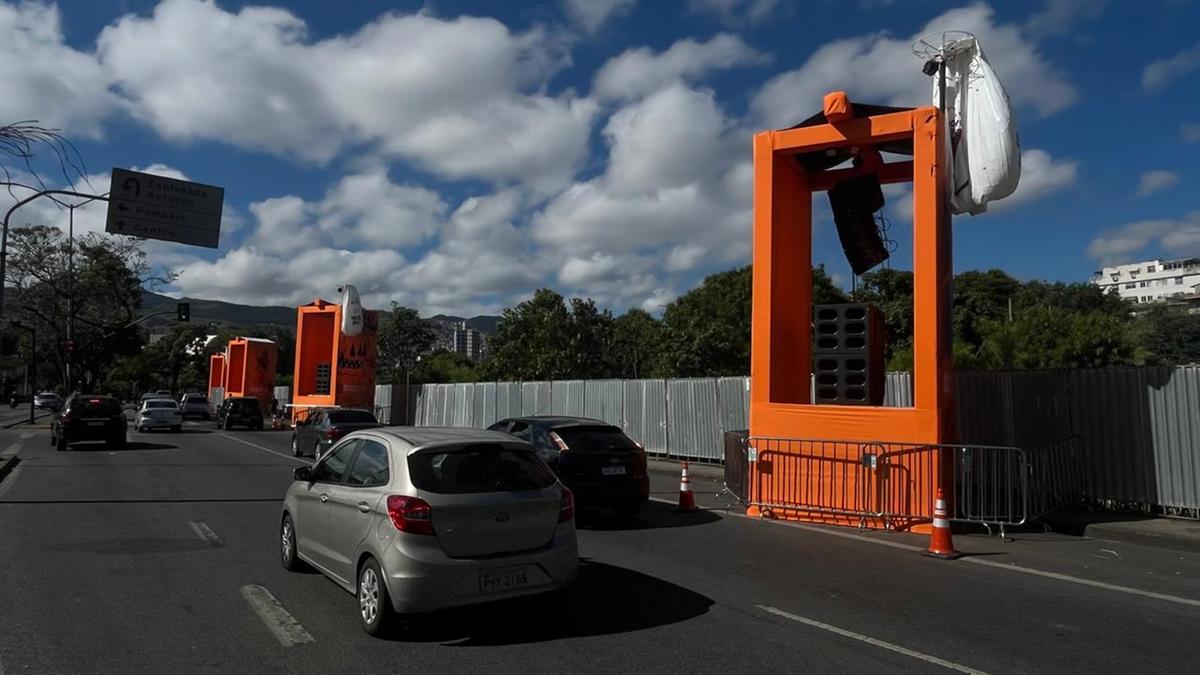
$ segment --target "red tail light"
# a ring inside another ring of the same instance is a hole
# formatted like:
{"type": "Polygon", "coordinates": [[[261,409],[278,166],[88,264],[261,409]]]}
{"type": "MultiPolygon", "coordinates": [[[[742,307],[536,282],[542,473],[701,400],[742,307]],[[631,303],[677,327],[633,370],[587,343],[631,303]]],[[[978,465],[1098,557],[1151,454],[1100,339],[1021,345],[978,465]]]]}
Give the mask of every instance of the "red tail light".
{"type": "Polygon", "coordinates": [[[550,431],[548,436],[558,449],[560,453],[569,451],[569,447],[557,432],[550,431]]]}
{"type": "Polygon", "coordinates": [[[325,431],[325,436],[327,440],[334,440],[341,435],[339,431],[335,428],[330,428],[325,431]]]}
{"type": "Polygon", "coordinates": [[[639,479],[646,477],[647,465],[647,459],[645,453],[638,453],[635,457],[632,469],[633,478],[639,479]]]}
{"type": "Polygon", "coordinates": [[[574,519],[575,515],[575,502],[573,494],[567,487],[563,486],[560,504],[559,523],[568,522],[574,519]]]}
{"type": "Polygon", "coordinates": [[[396,529],[402,532],[421,535],[434,535],[431,517],[431,506],[426,502],[418,498],[398,495],[392,495],[387,498],[388,515],[396,529]]]}

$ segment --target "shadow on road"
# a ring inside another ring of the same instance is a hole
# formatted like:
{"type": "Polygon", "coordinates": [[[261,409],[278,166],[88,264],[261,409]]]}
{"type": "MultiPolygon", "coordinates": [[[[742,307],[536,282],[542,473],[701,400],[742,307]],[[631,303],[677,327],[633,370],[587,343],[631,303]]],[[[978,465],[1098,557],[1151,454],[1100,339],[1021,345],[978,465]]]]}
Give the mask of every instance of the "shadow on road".
{"type": "Polygon", "coordinates": [[[704,525],[719,521],[720,515],[707,511],[680,512],[674,506],[659,502],[650,501],[645,504],[636,517],[631,520],[623,520],[614,516],[609,509],[581,507],[577,513],[577,527],[582,530],[605,531],[615,531],[674,528],[704,525]]]}
{"type": "Polygon", "coordinates": [[[525,644],[575,637],[597,636],[633,632],[686,621],[705,614],[714,603],[710,598],[669,582],[622,567],[591,561],[582,561],[578,588],[565,596],[555,595],[501,602],[479,607],[456,610],[411,619],[391,636],[392,640],[416,642],[439,642],[448,646],[465,647],[525,644]]]}
{"type": "Polygon", "coordinates": [[[68,451],[80,452],[97,451],[119,452],[153,450],[177,450],[178,446],[169,444],[152,442],[130,441],[125,443],[122,447],[110,447],[104,442],[71,444],[68,448],[68,451]]]}

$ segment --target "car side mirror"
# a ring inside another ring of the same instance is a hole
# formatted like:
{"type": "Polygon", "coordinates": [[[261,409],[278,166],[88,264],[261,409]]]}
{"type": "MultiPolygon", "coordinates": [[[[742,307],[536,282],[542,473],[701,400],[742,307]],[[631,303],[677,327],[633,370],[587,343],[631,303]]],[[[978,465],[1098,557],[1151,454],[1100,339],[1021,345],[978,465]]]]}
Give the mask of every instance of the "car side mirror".
{"type": "Polygon", "coordinates": [[[312,467],[302,466],[294,469],[293,474],[294,481],[309,482],[312,478],[312,467]]]}

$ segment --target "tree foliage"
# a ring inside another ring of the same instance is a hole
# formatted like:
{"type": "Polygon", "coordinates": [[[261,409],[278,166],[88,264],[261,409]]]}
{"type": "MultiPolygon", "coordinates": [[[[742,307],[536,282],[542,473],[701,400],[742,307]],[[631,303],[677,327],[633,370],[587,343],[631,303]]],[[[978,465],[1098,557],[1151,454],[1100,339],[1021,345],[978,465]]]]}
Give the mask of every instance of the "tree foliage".
{"type": "Polygon", "coordinates": [[[69,273],[70,246],[62,231],[54,227],[36,226],[11,230],[5,282],[10,289],[15,289],[7,318],[17,318],[36,329],[39,343],[43,345],[46,360],[58,374],[57,383],[66,387],[66,363],[69,355],[77,385],[87,390],[94,385],[116,358],[138,353],[143,341],[137,327],[128,327],[138,316],[144,287],[166,282],[171,278],[152,274],[144,252],[137,240],[94,234],[76,238],[74,249],[74,276],[69,273]],[[73,351],[68,351],[67,331],[70,318],[74,318],[73,351]]]}
{"type": "Polygon", "coordinates": [[[414,368],[417,357],[431,350],[435,342],[435,336],[426,324],[419,316],[416,310],[393,303],[391,312],[381,312],[378,339],[378,378],[381,383],[403,383],[405,379],[405,371],[414,368]]]}
{"type": "Polygon", "coordinates": [[[661,373],[662,368],[661,363],[663,328],[661,323],[646,311],[639,309],[631,309],[612,322],[612,335],[608,360],[615,377],[635,379],[655,376],[661,373]]]}
{"type": "Polygon", "coordinates": [[[698,287],[678,298],[667,306],[663,316],[664,333],[662,363],[664,372],[676,377],[700,377],[747,374],[749,370],[751,307],[751,268],[748,266],[708,276],[698,287]]]}

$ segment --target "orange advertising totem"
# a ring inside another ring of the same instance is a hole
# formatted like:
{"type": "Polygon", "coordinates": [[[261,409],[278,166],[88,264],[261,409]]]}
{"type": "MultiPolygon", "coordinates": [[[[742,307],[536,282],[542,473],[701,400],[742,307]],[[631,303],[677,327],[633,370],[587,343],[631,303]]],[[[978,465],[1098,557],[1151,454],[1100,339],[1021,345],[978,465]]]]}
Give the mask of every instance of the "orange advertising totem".
{"type": "Polygon", "coordinates": [[[873,516],[893,512],[911,512],[920,504],[932,504],[935,490],[949,479],[945,457],[926,451],[953,439],[953,395],[950,364],[949,326],[951,269],[951,230],[945,203],[944,127],[937,108],[906,109],[854,104],[842,92],[826,95],[823,112],[794,128],[757,133],[754,138],[753,298],[750,425],[751,438],[751,514],[873,527],[896,525],[873,516]],[[913,183],[914,403],[912,407],[818,404],[812,401],[813,363],[812,239],[814,194],[868,174],[882,184],[913,183]],[[919,456],[935,460],[920,469],[904,458],[919,456]],[[887,457],[891,464],[885,471],[876,463],[887,457]]]}
{"type": "Polygon", "coordinates": [[[222,353],[215,353],[210,356],[210,371],[208,381],[208,395],[212,398],[213,389],[225,387],[226,368],[225,355],[222,353]]]}
{"type": "Polygon", "coordinates": [[[342,333],[342,305],[318,299],[297,309],[296,353],[292,415],[294,421],[304,419],[312,408],[329,407],[358,408],[372,410],[374,406],[376,357],[379,317],[377,311],[363,311],[363,331],[354,337],[342,333]]]}
{"type": "Polygon", "coordinates": [[[226,350],[225,363],[226,368],[225,397],[253,397],[258,399],[264,412],[269,409],[273,394],[277,364],[277,347],[274,342],[264,339],[239,337],[229,342],[226,350]]]}

